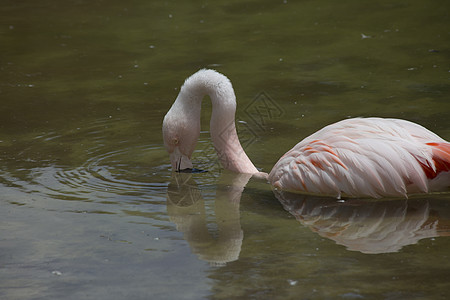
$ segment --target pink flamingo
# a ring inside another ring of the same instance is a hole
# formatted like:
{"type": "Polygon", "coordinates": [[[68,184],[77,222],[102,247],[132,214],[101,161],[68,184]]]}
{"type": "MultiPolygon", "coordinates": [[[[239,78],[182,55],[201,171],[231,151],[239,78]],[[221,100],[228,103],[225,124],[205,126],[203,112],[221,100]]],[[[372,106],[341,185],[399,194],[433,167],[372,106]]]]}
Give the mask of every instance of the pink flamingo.
{"type": "Polygon", "coordinates": [[[404,196],[413,193],[423,193],[446,190],[450,185],[450,143],[420,125],[405,120],[376,118],[356,118],[344,120],[327,126],[301,141],[279,159],[269,174],[258,171],[244,151],[238,139],[235,124],[236,98],[232,85],[228,78],[213,70],[202,69],[186,79],[175,101],[163,120],[163,136],[165,146],[170,155],[172,167],[176,172],[192,168],[191,155],[195,148],[200,132],[201,101],[206,94],[212,100],[212,113],[210,123],[210,131],[212,140],[220,161],[224,168],[239,173],[247,173],[268,178],[274,188],[288,191],[337,196],[368,196],[377,198],[385,196],[404,196]]]}

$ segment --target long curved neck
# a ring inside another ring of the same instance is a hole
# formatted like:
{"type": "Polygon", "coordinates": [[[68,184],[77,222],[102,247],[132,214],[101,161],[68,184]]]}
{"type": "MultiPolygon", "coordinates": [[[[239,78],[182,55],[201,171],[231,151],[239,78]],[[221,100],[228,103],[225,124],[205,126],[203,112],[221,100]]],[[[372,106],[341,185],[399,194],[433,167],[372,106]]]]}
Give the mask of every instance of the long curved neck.
{"type": "MultiPolygon", "coordinates": [[[[232,85],[228,78],[221,74],[212,70],[203,70],[196,73],[186,80],[180,92],[184,94],[184,98],[190,99],[192,106],[201,107],[201,102],[204,96],[208,95],[212,102],[212,113],[210,123],[210,131],[212,140],[222,166],[226,169],[240,173],[257,173],[258,171],[246,154],[239,141],[235,125],[236,99],[232,85]]],[[[200,109],[192,109],[193,113],[199,115],[189,116],[195,118],[200,119],[200,109]]]]}

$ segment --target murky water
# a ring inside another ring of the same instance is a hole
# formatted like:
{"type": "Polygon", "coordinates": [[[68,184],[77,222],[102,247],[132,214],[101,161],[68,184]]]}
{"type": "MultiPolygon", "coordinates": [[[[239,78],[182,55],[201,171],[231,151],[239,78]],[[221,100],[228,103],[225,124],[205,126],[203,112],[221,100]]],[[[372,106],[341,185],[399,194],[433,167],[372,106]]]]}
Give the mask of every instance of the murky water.
{"type": "Polygon", "coordinates": [[[450,193],[416,196],[409,199],[346,200],[273,193],[267,183],[221,170],[209,140],[208,124],[211,104],[205,101],[202,119],[203,129],[194,160],[195,166],[210,172],[194,174],[172,174],[161,136],[161,122],[184,79],[201,67],[213,67],[231,78],[238,98],[239,136],[254,165],[268,172],[280,156],[305,136],[328,124],[350,116],[399,117],[417,122],[450,140],[450,18],[448,1],[348,1],[344,3],[333,1],[127,1],[3,1],[0,8],[0,298],[7,299],[430,299],[446,299],[450,286],[450,193]]]}

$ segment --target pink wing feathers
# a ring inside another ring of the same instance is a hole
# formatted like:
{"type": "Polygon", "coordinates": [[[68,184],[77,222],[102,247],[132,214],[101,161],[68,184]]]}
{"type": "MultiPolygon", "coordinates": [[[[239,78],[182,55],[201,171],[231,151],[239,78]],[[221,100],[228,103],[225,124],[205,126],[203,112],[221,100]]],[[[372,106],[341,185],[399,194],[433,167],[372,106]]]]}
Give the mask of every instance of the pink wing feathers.
{"type": "Polygon", "coordinates": [[[436,178],[441,172],[450,172],[450,143],[442,142],[439,143],[435,142],[430,142],[425,144],[431,147],[432,155],[432,164],[425,164],[421,162],[420,163],[428,179],[432,179],[436,178]]]}
{"type": "Polygon", "coordinates": [[[276,188],[292,191],[302,191],[312,193],[333,195],[339,197],[343,194],[351,196],[369,196],[373,197],[392,196],[402,196],[406,197],[408,193],[419,192],[430,192],[430,187],[437,188],[450,185],[450,144],[438,136],[419,125],[404,120],[373,118],[357,118],[346,120],[327,126],[301,141],[281,158],[274,167],[269,176],[269,180],[276,188]],[[436,179],[440,179],[438,186],[429,183],[436,179]]]}

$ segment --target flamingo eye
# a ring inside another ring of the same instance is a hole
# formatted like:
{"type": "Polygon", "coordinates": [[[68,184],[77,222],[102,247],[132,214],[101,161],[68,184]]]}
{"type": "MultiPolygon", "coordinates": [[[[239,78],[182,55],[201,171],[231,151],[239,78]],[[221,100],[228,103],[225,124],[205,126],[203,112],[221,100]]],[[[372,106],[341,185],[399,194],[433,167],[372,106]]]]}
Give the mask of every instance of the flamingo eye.
{"type": "Polygon", "coordinates": [[[179,142],[178,138],[173,138],[172,142],[173,142],[174,145],[177,145],[179,142]]]}

